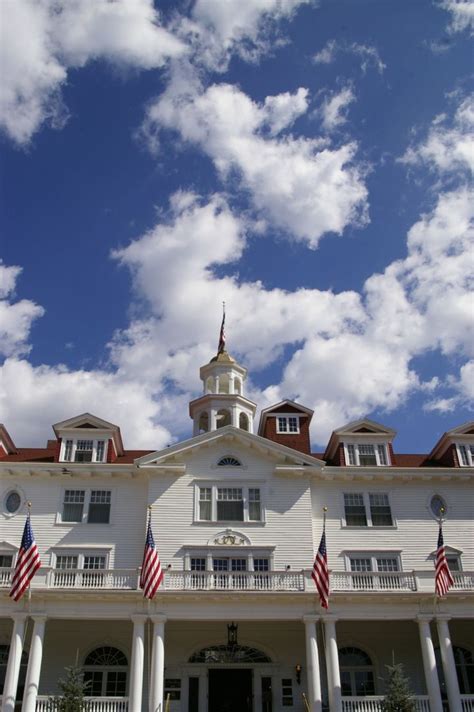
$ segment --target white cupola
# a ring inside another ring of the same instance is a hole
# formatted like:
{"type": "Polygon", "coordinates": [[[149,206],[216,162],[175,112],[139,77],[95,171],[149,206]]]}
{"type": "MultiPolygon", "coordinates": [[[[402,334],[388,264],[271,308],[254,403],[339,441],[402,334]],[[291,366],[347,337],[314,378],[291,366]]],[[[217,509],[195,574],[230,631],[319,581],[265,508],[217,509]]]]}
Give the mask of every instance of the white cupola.
{"type": "Polygon", "coordinates": [[[190,402],[189,411],[194,424],[193,432],[194,436],[230,425],[253,433],[253,421],[256,409],[256,404],[244,397],[243,386],[247,376],[247,369],[241,366],[222,348],[210,362],[200,368],[200,377],[203,383],[203,396],[190,402]]]}

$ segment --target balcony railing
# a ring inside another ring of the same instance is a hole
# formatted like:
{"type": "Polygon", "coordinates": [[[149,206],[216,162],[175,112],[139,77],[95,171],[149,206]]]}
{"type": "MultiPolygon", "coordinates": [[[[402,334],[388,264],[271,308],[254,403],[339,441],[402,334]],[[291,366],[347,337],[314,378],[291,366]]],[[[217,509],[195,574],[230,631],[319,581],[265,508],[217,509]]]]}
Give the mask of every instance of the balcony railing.
{"type": "MultiPolygon", "coordinates": [[[[380,712],[382,709],[383,696],[369,696],[365,697],[359,696],[354,696],[350,697],[342,697],[342,708],[343,712],[380,712]]],[[[429,697],[427,696],[414,696],[413,699],[416,708],[416,712],[430,712],[429,697]]]]}
{"type": "MultiPolygon", "coordinates": [[[[161,591],[168,592],[203,592],[207,591],[268,593],[279,592],[314,592],[315,588],[311,578],[311,570],[298,571],[240,572],[215,572],[211,571],[197,572],[167,570],[164,575],[164,581],[161,591]]],[[[430,571],[396,572],[385,573],[377,572],[347,572],[331,571],[330,576],[331,593],[343,593],[347,592],[364,594],[391,593],[410,593],[415,592],[434,593],[434,573],[430,571]]],[[[108,569],[100,570],[68,569],[64,570],[47,567],[41,567],[32,581],[32,589],[101,590],[131,591],[139,589],[139,569],[108,569]]],[[[454,584],[452,592],[467,591],[474,592],[474,572],[453,572],[454,584]]],[[[11,584],[12,568],[0,568],[0,588],[8,588],[11,584]]]]}
{"type": "MultiPolygon", "coordinates": [[[[128,698],[122,697],[85,697],[84,712],[128,712],[128,698]]],[[[49,696],[37,696],[36,712],[55,712],[57,705],[53,702],[51,702],[49,696]]]]}

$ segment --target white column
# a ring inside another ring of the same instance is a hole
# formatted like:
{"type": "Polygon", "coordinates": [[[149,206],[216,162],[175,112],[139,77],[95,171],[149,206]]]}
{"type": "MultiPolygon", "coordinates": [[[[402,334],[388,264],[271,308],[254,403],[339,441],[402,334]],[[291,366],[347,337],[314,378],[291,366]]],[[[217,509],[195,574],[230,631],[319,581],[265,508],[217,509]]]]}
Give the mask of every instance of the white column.
{"type": "Polygon", "coordinates": [[[130,672],[129,695],[129,712],[141,712],[142,708],[142,699],[144,679],[143,673],[144,671],[144,638],[146,615],[138,615],[131,616],[133,624],[132,645],[132,650],[130,672]]]}
{"type": "Polygon", "coordinates": [[[419,616],[417,619],[418,622],[423,661],[427,691],[429,696],[430,708],[430,712],[443,712],[443,709],[437,672],[436,666],[436,662],[430,627],[430,617],[425,617],[419,616]]]}
{"type": "Polygon", "coordinates": [[[231,409],[231,425],[235,427],[239,427],[239,415],[238,410],[236,405],[233,405],[231,409]]]}
{"type": "Polygon", "coordinates": [[[22,712],[35,712],[36,708],[36,703],[39,690],[39,685],[43,653],[43,646],[46,618],[46,616],[33,615],[34,626],[31,641],[25,687],[24,697],[22,707],[22,712]]]}
{"type": "Polygon", "coordinates": [[[326,663],[328,678],[328,689],[330,712],[342,712],[341,688],[339,662],[336,634],[336,618],[324,618],[326,645],[326,663]]]}
{"type": "Polygon", "coordinates": [[[156,615],[152,617],[153,626],[152,643],[151,679],[150,686],[150,704],[149,708],[150,712],[163,712],[164,678],[164,631],[166,619],[165,615],[156,615]]]}
{"type": "Polygon", "coordinates": [[[462,709],[459,687],[456,670],[448,623],[449,616],[437,616],[436,619],[441,657],[447,692],[450,710],[462,709]]]}
{"type": "Polygon", "coordinates": [[[320,677],[319,656],[317,642],[317,636],[316,625],[319,617],[311,615],[307,615],[303,617],[305,628],[306,650],[306,663],[309,707],[311,712],[321,712],[322,708],[321,681],[320,677]]]}
{"type": "Polygon", "coordinates": [[[229,394],[233,394],[235,393],[234,380],[234,375],[230,375],[229,378],[229,394]]]}
{"type": "Polygon", "coordinates": [[[11,639],[6,673],[4,686],[2,712],[14,712],[15,704],[21,660],[23,649],[23,640],[27,615],[26,613],[16,613],[11,616],[13,620],[13,629],[11,639]]]}
{"type": "Polygon", "coordinates": [[[217,428],[217,421],[216,417],[217,413],[215,408],[212,408],[209,412],[208,419],[209,427],[209,431],[215,431],[217,428]]]}

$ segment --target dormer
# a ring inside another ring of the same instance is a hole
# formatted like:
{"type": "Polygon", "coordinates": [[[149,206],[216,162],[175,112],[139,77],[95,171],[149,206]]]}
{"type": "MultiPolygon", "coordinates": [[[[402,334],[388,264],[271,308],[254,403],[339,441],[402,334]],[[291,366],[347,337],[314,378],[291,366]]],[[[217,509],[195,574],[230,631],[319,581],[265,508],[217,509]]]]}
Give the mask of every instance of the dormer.
{"type": "Polygon", "coordinates": [[[323,457],[329,464],[340,466],[371,467],[382,466],[390,466],[392,462],[392,442],[397,432],[368,419],[363,419],[349,423],[333,432],[323,457]]]}
{"type": "Polygon", "coordinates": [[[277,404],[261,411],[259,430],[257,434],[273,441],[308,454],[311,454],[309,427],[313,414],[312,410],[290,400],[284,400],[277,404]]]}
{"type": "Polygon", "coordinates": [[[5,426],[2,424],[0,424],[0,459],[8,455],[17,454],[17,449],[5,426]]]}
{"type": "Polygon", "coordinates": [[[52,426],[59,443],[59,461],[73,463],[97,463],[114,462],[119,456],[123,455],[123,445],[119,427],[89,413],[85,413],[52,426]]]}
{"type": "Polygon", "coordinates": [[[444,433],[431,452],[429,458],[449,467],[474,467],[474,422],[470,421],[454,429],[444,433]]]}

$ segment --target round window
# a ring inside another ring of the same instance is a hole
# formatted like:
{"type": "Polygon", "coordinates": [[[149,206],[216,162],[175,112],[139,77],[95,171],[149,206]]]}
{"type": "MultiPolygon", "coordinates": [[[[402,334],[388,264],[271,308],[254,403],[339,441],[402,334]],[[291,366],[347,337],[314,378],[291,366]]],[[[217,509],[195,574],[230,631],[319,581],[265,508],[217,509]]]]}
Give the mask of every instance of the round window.
{"type": "Polygon", "coordinates": [[[439,495],[434,495],[431,499],[430,504],[430,508],[433,515],[437,518],[441,516],[445,516],[447,512],[447,507],[445,502],[443,498],[439,495]]]}
{"type": "Polygon", "coordinates": [[[20,494],[16,491],[10,491],[6,497],[5,502],[5,506],[6,510],[9,514],[13,514],[17,512],[20,508],[21,504],[21,498],[20,494]]]}

